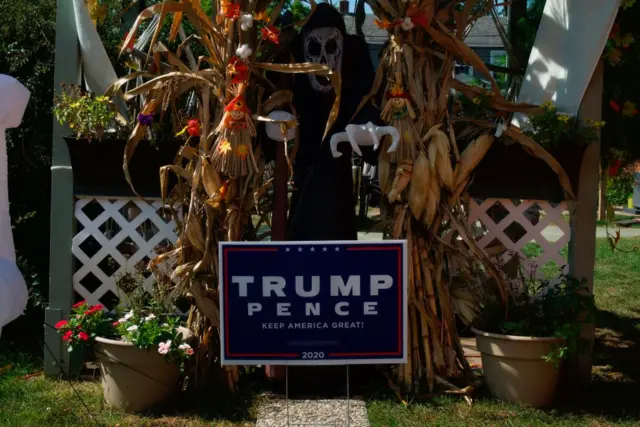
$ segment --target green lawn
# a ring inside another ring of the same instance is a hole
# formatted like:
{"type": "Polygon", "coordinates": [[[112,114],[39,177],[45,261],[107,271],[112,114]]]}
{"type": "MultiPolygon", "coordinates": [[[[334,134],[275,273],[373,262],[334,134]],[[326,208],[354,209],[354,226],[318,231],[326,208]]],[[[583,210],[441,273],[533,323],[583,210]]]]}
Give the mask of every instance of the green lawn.
{"type": "MultiPolygon", "coordinates": [[[[583,426],[640,425],[640,406],[637,401],[640,396],[640,350],[636,344],[640,342],[640,254],[633,249],[640,246],[640,238],[622,240],[619,247],[624,251],[612,253],[605,239],[598,240],[595,280],[595,293],[598,310],[593,380],[590,385],[563,398],[554,410],[536,410],[498,402],[488,397],[481,391],[471,407],[461,398],[443,397],[411,402],[408,408],[401,405],[385,386],[380,387],[369,398],[369,415],[372,426],[486,426],[583,426]]],[[[255,421],[255,404],[250,396],[232,398],[226,395],[204,396],[196,401],[173,401],[172,405],[143,416],[126,415],[111,411],[102,404],[100,383],[87,381],[73,383],[76,389],[88,407],[88,412],[67,382],[46,379],[39,375],[27,376],[41,369],[41,363],[6,347],[0,348],[0,426],[79,426],[88,425],[153,426],[251,426],[255,421]]]]}

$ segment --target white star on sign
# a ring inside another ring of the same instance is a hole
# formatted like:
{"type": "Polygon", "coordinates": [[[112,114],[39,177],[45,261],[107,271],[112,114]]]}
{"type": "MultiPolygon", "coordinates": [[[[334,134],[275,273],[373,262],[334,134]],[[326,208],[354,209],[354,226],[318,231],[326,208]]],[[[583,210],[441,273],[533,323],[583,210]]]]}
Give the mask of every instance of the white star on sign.
{"type": "Polygon", "coordinates": [[[323,247],[323,252],[327,252],[328,248],[327,250],[327,247],[323,247]]]}
{"type": "Polygon", "coordinates": [[[335,250],[337,252],[341,249],[338,247],[336,247],[335,250]]]}
{"type": "Polygon", "coordinates": [[[315,252],[315,248],[313,247],[311,247],[310,250],[311,252],[315,252]]]}
{"type": "Polygon", "coordinates": [[[298,249],[298,252],[302,252],[303,250],[302,246],[301,248],[300,246],[298,249]]]}
{"type": "Polygon", "coordinates": [[[286,252],[290,252],[290,248],[288,246],[286,249],[286,252]]]}

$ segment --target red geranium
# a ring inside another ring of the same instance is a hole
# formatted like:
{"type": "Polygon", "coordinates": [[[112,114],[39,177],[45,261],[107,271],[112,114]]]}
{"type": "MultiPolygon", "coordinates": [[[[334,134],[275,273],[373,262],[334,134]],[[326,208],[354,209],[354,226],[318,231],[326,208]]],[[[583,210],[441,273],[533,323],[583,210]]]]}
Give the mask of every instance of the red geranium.
{"type": "Polygon", "coordinates": [[[616,101],[612,100],[610,100],[609,104],[612,109],[617,113],[618,113],[621,111],[621,107],[620,106],[616,101]]]}
{"type": "Polygon", "coordinates": [[[62,336],[63,341],[70,341],[72,338],[73,333],[72,331],[68,331],[62,336]]]}
{"type": "Polygon", "coordinates": [[[119,325],[120,322],[117,320],[113,322],[112,325],[113,326],[115,327],[119,325]]]}
{"type": "Polygon", "coordinates": [[[58,329],[62,328],[62,327],[67,325],[68,323],[68,321],[63,319],[63,320],[58,321],[55,325],[55,328],[58,329]]]}
{"type": "Polygon", "coordinates": [[[78,302],[71,307],[73,308],[78,308],[86,304],[86,300],[81,300],[83,301],[78,302]]]}
{"type": "Polygon", "coordinates": [[[84,312],[85,315],[90,315],[97,312],[102,310],[105,307],[101,304],[97,304],[84,312]]]}
{"type": "Polygon", "coordinates": [[[616,159],[611,162],[608,172],[608,175],[611,177],[618,175],[622,163],[620,159],[616,159]]]}
{"type": "Polygon", "coordinates": [[[89,337],[89,335],[85,332],[83,331],[78,334],[78,338],[83,341],[88,341],[89,337]]]}

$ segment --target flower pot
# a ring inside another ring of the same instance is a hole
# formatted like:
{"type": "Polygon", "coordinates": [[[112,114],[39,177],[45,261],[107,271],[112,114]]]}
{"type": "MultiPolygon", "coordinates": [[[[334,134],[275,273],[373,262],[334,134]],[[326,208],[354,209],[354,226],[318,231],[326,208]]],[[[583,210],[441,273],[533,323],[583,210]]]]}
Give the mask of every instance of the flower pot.
{"type": "Polygon", "coordinates": [[[484,332],[473,328],[477,342],[477,349],[481,354],[485,381],[491,393],[501,400],[528,405],[534,407],[542,407],[551,404],[554,398],[559,374],[559,370],[554,363],[545,361],[543,357],[548,354],[560,343],[560,339],[552,337],[545,337],[541,338],[503,335],[484,332]]]}
{"type": "MultiPolygon", "coordinates": [[[[496,141],[485,156],[474,170],[474,177],[469,189],[469,193],[472,197],[481,199],[494,198],[560,201],[565,200],[565,195],[557,175],[548,165],[545,161],[531,155],[520,145],[515,143],[508,145],[496,141]]],[[[586,147],[568,143],[549,152],[562,167],[570,180],[574,194],[578,193],[579,174],[586,147]]]]}
{"type": "Polygon", "coordinates": [[[130,413],[142,412],[150,407],[167,399],[177,386],[179,375],[179,370],[177,366],[166,362],[164,357],[157,352],[157,348],[144,349],[136,348],[133,344],[104,338],[97,337],[95,341],[95,351],[101,372],[101,379],[105,401],[111,407],[130,413]]]}
{"type": "MultiPolygon", "coordinates": [[[[127,141],[118,139],[104,139],[100,141],[90,141],[67,136],[66,141],[73,171],[74,191],[76,195],[95,195],[121,197],[131,197],[135,196],[126,180],[123,168],[123,160],[124,152],[127,141]]],[[[159,168],[165,165],[173,164],[180,145],[177,140],[168,140],[154,144],[147,140],[141,140],[129,162],[128,168],[135,190],[141,195],[147,197],[160,197],[160,189],[159,168]]],[[[170,187],[175,185],[175,177],[169,173],[170,187]]]]}

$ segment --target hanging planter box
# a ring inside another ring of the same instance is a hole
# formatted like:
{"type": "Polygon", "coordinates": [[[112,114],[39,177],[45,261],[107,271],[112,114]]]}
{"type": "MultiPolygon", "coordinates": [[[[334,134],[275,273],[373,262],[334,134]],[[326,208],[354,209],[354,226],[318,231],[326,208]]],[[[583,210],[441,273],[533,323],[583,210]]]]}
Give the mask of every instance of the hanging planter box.
{"type": "MultiPolygon", "coordinates": [[[[121,197],[135,197],[125,177],[123,169],[123,156],[127,140],[121,139],[104,139],[100,141],[89,141],[85,139],[77,139],[73,137],[65,137],[73,170],[74,186],[74,194],[79,195],[95,195],[121,197]]],[[[153,144],[147,140],[141,140],[138,145],[129,163],[129,172],[135,189],[143,197],[160,197],[160,187],[159,170],[161,166],[173,164],[180,145],[177,141],[171,140],[153,144]]],[[[175,185],[175,177],[170,174],[170,187],[175,185]]]]}
{"type": "MultiPolygon", "coordinates": [[[[495,142],[474,171],[474,179],[469,188],[469,193],[473,198],[487,198],[526,199],[538,200],[561,201],[566,199],[564,192],[557,175],[544,161],[531,155],[517,143],[507,145],[495,142]]],[[[578,189],[580,168],[586,147],[568,143],[557,149],[549,151],[564,169],[570,180],[574,194],[578,194],[578,189]]]]}

